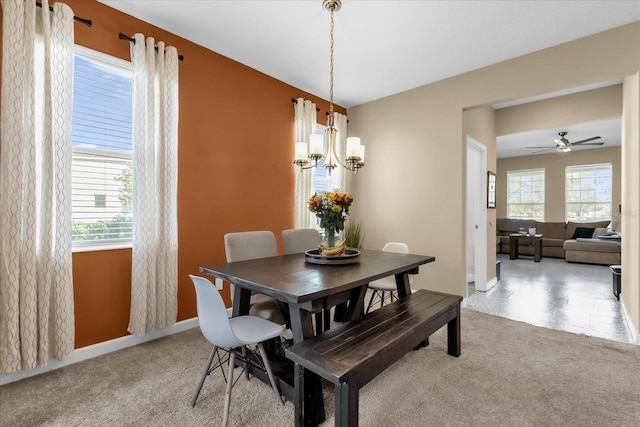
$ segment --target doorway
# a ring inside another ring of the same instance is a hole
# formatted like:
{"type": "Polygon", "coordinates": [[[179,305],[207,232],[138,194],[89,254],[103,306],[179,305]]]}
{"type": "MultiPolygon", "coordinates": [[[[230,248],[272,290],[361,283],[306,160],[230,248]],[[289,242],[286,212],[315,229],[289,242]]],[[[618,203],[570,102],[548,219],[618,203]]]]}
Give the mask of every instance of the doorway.
{"type": "MultiPolygon", "coordinates": [[[[487,291],[487,227],[486,198],[487,172],[487,150],[485,146],[467,134],[466,139],[466,232],[465,260],[467,283],[473,282],[476,291],[487,291]]],[[[464,296],[469,297],[469,287],[467,284],[464,296]]]]}

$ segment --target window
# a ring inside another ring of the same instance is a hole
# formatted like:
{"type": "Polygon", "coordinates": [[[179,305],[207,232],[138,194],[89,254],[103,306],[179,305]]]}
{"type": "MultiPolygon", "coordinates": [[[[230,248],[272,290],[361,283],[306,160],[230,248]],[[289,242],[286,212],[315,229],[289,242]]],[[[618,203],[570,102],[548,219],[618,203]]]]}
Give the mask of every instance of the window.
{"type": "Polygon", "coordinates": [[[598,164],[590,165],[570,166],[566,168],[566,184],[565,189],[566,217],[566,221],[585,222],[607,220],[611,220],[612,200],[612,168],[611,164],[598,164]]]}
{"type": "Polygon", "coordinates": [[[508,218],[544,220],[545,182],[545,169],[532,169],[530,170],[507,171],[507,214],[508,218]]]}
{"type": "MultiPolygon", "coordinates": [[[[316,193],[330,190],[329,186],[330,178],[328,173],[328,169],[324,167],[324,164],[320,164],[314,171],[314,192],[316,193]]],[[[316,130],[315,128],[314,134],[319,134],[323,136],[323,145],[326,146],[326,137],[325,128],[320,126],[321,125],[316,125],[316,130]]]]}
{"type": "Polygon", "coordinates": [[[76,46],[74,62],[74,80],[72,134],[72,197],[73,239],[74,248],[110,244],[130,244],[132,237],[132,90],[133,92],[131,63],[91,50],[76,46]]]}

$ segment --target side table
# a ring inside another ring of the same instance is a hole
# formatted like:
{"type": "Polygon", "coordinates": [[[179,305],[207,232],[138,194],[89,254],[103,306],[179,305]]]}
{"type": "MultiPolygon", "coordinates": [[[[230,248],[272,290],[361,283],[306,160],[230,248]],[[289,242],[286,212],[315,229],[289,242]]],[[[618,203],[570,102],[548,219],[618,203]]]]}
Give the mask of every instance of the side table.
{"type": "Polygon", "coordinates": [[[519,258],[519,240],[523,238],[534,238],[534,261],[539,263],[541,259],[542,245],[542,234],[537,234],[533,235],[525,234],[514,233],[510,235],[510,259],[513,260],[519,258]]]}

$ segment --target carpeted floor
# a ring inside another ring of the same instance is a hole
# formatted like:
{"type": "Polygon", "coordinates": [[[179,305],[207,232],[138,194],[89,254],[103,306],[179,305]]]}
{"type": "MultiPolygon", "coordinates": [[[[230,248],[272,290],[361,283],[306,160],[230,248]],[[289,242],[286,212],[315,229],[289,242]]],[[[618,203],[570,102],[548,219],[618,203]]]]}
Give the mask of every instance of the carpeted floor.
{"type": "MultiPolygon", "coordinates": [[[[410,353],[361,390],[360,426],[640,426],[640,347],[531,325],[464,309],[462,315],[462,355],[457,359],[446,354],[446,327],[430,337],[431,346],[410,353]]],[[[222,377],[218,373],[207,379],[196,408],[190,406],[191,397],[210,347],[197,328],[171,336],[0,387],[0,426],[191,426],[220,424],[224,392],[222,377]]],[[[277,404],[270,388],[257,380],[247,381],[242,377],[232,392],[231,426],[293,426],[293,405],[288,402],[284,405],[277,404]]],[[[322,426],[333,426],[333,391],[328,385],[325,389],[326,420],[322,426]]]]}

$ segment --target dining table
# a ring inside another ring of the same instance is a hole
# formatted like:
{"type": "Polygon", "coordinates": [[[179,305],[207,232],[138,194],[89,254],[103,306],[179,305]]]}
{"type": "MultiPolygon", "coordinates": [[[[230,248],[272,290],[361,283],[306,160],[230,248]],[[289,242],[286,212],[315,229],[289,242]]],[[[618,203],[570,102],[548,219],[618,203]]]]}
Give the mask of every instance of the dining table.
{"type": "MultiPolygon", "coordinates": [[[[316,334],[313,325],[313,314],[338,305],[347,306],[342,320],[348,321],[364,315],[364,299],[368,283],[381,278],[393,275],[396,281],[398,297],[402,298],[411,293],[409,275],[418,274],[420,265],[435,261],[435,257],[431,256],[360,249],[356,261],[346,263],[320,262],[304,253],[201,266],[201,273],[222,279],[234,285],[232,316],[249,315],[252,293],[262,293],[275,299],[283,307],[287,307],[293,344],[298,343],[316,334]]],[[[304,425],[316,426],[325,420],[321,381],[318,375],[305,371],[303,412],[304,425]]],[[[285,359],[274,362],[270,353],[269,359],[274,367],[274,374],[278,377],[282,395],[290,401],[294,399],[293,363],[285,359]]],[[[256,370],[255,376],[268,383],[268,378],[256,370]]]]}

